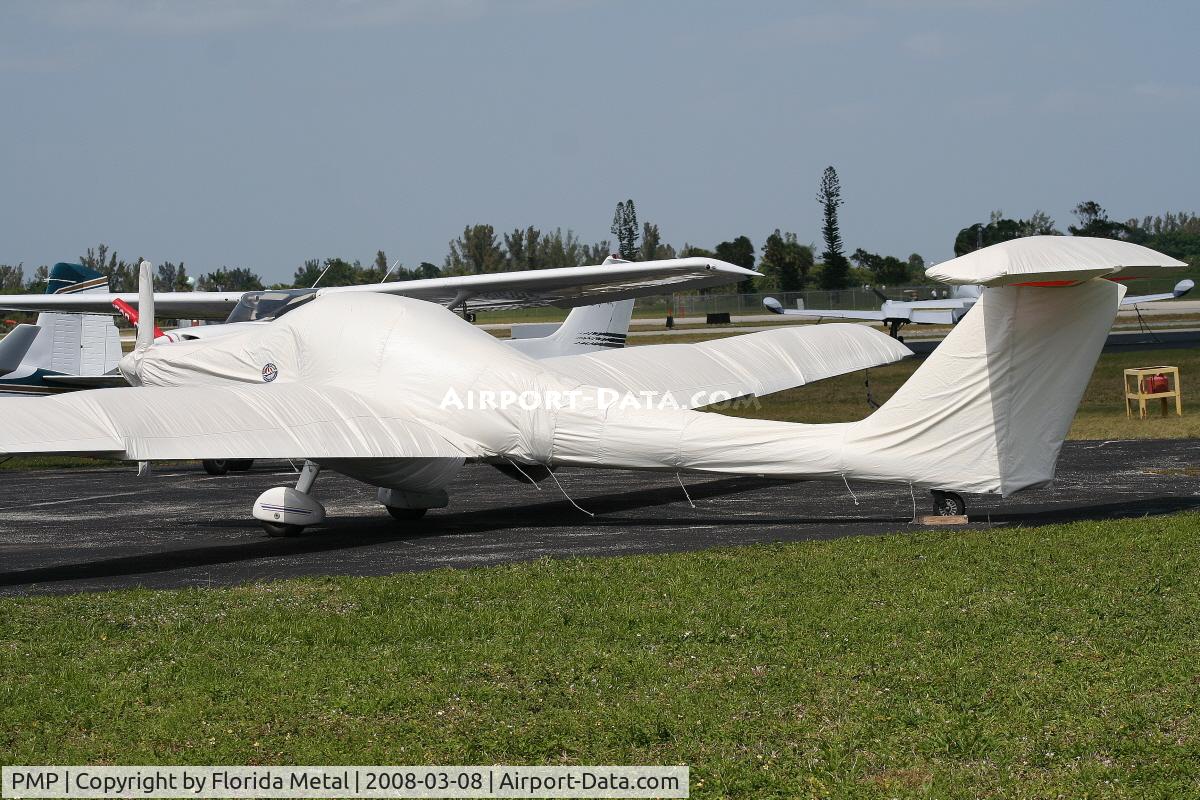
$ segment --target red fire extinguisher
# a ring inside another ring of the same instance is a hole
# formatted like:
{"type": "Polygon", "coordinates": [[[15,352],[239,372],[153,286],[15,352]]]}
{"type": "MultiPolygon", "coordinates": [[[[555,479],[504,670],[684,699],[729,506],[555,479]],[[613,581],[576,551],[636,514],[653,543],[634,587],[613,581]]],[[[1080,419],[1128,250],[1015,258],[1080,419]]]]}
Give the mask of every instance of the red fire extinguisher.
{"type": "Polygon", "coordinates": [[[1163,373],[1144,378],[1144,387],[1143,391],[1148,394],[1152,394],[1163,393],[1169,391],[1169,385],[1167,377],[1163,373]]]}

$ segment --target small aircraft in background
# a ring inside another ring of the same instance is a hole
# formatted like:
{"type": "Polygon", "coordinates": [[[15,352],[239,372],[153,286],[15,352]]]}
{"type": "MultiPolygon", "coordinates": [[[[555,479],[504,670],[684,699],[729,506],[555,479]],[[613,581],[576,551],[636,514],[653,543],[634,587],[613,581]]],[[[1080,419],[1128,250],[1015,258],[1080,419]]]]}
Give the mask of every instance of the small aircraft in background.
{"type": "MultiPolygon", "coordinates": [[[[924,324],[955,325],[979,299],[984,287],[979,285],[951,286],[948,296],[926,300],[892,300],[876,288],[871,290],[883,301],[880,310],[805,309],[786,309],[776,298],[768,297],[763,300],[764,307],[776,314],[816,319],[846,319],[883,322],[891,336],[901,341],[900,330],[906,324],[924,324]]],[[[1194,281],[1185,279],[1177,283],[1172,292],[1128,297],[1121,300],[1121,307],[1132,307],[1144,303],[1181,298],[1193,289],[1194,281]]]]}
{"type": "MultiPolygon", "coordinates": [[[[38,396],[109,385],[124,385],[124,381],[116,371],[116,365],[122,355],[119,333],[110,314],[41,312],[34,324],[17,324],[0,342],[0,396],[38,396]]],[[[102,293],[108,290],[108,277],[80,265],[59,263],[50,270],[45,294],[32,297],[102,293]]]]}

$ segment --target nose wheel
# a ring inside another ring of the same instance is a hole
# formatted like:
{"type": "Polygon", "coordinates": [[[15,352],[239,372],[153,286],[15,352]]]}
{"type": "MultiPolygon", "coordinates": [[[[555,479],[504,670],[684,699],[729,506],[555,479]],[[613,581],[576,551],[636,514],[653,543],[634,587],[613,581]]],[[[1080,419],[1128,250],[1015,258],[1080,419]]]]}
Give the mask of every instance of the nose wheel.
{"type": "Polygon", "coordinates": [[[966,516],[966,501],[958,494],[951,492],[939,490],[930,490],[933,502],[934,516],[966,516]]]}

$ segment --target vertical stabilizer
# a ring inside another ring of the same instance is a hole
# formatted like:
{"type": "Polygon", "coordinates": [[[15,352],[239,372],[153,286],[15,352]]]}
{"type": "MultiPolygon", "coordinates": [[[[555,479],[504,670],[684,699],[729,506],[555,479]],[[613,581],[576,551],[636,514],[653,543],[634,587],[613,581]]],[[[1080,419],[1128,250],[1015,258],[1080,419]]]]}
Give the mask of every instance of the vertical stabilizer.
{"type": "MultiPolygon", "coordinates": [[[[509,345],[534,358],[545,358],[579,354],[625,347],[635,301],[630,299],[621,301],[574,308],[554,333],[538,338],[509,340],[509,345]]],[[[631,263],[611,255],[602,265],[631,263]]]]}
{"type": "Polygon", "coordinates": [[[72,294],[84,292],[110,292],[108,277],[83,265],[63,262],[54,264],[49,273],[45,293],[50,294],[72,294]]]}
{"type": "Polygon", "coordinates": [[[1113,322],[1124,287],[1107,280],[1095,279],[1069,287],[1007,286],[990,289],[904,385],[873,415],[848,427],[843,442],[845,473],[854,476],[969,492],[997,492],[1007,494],[1048,483],[1053,478],[1055,462],[1113,322]]]}

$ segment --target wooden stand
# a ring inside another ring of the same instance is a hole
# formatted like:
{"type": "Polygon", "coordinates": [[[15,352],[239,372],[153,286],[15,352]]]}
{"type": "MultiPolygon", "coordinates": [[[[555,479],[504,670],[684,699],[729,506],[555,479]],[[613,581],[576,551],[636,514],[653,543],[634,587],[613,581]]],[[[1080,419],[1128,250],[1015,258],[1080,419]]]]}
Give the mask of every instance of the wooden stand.
{"type": "Polygon", "coordinates": [[[1153,366],[1155,367],[1136,368],[1124,370],[1124,387],[1127,418],[1132,416],[1131,401],[1137,401],[1139,418],[1148,418],[1146,400],[1161,399],[1162,416],[1168,416],[1168,398],[1174,398],[1176,414],[1182,417],[1182,408],[1179,369],[1173,366],[1153,366]],[[1168,384],[1166,391],[1150,392],[1150,379],[1159,375],[1166,377],[1168,384]]]}
{"type": "Polygon", "coordinates": [[[949,516],[937,515],[928,515],[918,517],[919,524],[926,525],[964,525],[969,523],[967,515],[953,515],[949,516]]]}

